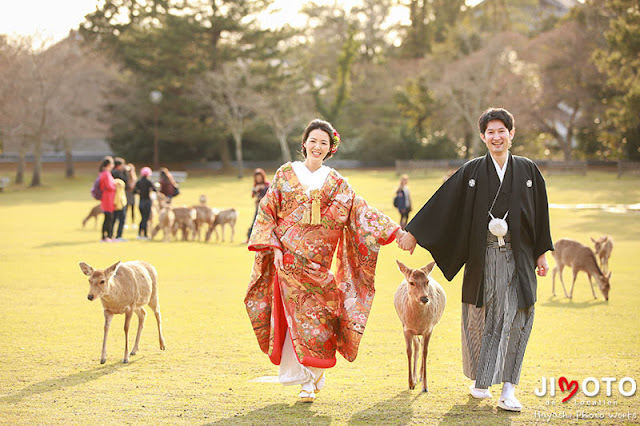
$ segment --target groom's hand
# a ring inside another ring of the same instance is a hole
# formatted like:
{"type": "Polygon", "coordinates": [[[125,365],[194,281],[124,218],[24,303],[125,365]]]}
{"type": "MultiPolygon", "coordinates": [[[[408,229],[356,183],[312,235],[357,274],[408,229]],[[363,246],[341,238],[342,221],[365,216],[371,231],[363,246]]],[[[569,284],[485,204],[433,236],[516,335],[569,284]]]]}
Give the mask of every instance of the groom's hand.
{"type": "Polygon", "coordinates": [[[412,255],[417,243],[417,242],[414,236],[409,232],[405,232],[397,241],[399,247],[404,250],[409,251],[412,255]]]}

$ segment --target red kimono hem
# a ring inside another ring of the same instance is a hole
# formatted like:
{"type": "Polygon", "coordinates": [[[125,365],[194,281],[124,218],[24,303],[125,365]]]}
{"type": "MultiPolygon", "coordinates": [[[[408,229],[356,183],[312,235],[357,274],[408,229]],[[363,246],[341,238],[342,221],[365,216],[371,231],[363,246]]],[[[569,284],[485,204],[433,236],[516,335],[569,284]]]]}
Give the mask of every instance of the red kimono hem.
{"type": "MultiPolygon", "coordinates": [[[[274,346],[271,354],[268,354],[270,361],[275,365],[280,365],[281,361],[283,347],[288,329],[286,318],[284,311],[284,307],[281,296],[279,280],[277,274],[274,281],[273,298],[273,309],[272,313],[274,321],[274,346]]],[[[300,364],[308,367],[325,368],[330,368],[335,366],[337,361],[335,357],[330,359],[324,359],[306,356],[300,359],[294,348],[294,352],[300,364]]]]}

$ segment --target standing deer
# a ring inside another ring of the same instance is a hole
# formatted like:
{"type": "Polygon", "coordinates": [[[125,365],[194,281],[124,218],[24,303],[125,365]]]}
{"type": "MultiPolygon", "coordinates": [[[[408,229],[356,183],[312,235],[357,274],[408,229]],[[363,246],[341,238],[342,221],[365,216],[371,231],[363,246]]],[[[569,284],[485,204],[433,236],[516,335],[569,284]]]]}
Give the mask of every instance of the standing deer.
{"type": "Polygon", "coordinates": [[[165,350],[165,342],[162,334],[161,319],[157,284],[158,276],[155,268],[147,262],[141,261],[132,261],[123,263],[119,261],[103,270],[97,270],[83,262],[78,263],[82,272],[89,277],[90,288],[87,298],[92,301],[99,297],[103,306],[105,320],[104,329],[104,336],[100,363],[105,364],[107,355],[106,348],[108,332],[114,314],[125,314],[124,330],[125,334],[125,346],[123,363],[129,363],[129,356],[137,353],[146,314],[144,304],[148,305],[154,312],[158,327],[160,349],[165,350]],[[131,317],[134,311],[138,317],[138,329],[134,346],[130,354],[128,350],[128,334],[131,317]]]}
{"type": "Polygon", "coordinates": [[[556,263],[552,273],[552,291],[554,296],[556,295],[555,288],[555,278],[558,271],[565,295],[565,297],[572,298],[575,283],[577,275],[580,271],[585,272],[588,276],[592,292],[594,298],[597,298],[594,289],[592,278],[593,277],[597,283],[606,301],[608,301],[609,296],[611,272],[605,276],[599,267],[595,256],[592,250],[577,241],[569,239],[560,239],[554,244],[555,248],[552,253],[556,263]],[[573,280],[570,292],[568,295],[563,279],[562,274],[564,266],[571,266],[573,273],[573,280]]]}
{"type": "Polygon", "coordinates": [[[599,257],[601,270],[605,273],[608,272],[608,261],[611,255],[612,251],[614,245],[612,237],[605,235],[595,240],[592,237],[591,239],[595,246],[595,254],[599,257]]]}
{"type": "Polygon", "coordinates": [[[446,295],[442,287],[430,275],[436,262],[432,262],[421,269],[412,269],[397,260],[398,267],[406,278],[399,286],[394,297],[394,304],[398,315],[402,323],[406,345],[406,350],[408,361],[408,383],[410,389],[414,389],[416,384],[417,364],[420,344],[422,343],[422,353],[420,379],[423,383],[422,392],[428,392],[427,385],[426,363],[429,343],[433,329],[442,317],[446,303],[446,295]]]}

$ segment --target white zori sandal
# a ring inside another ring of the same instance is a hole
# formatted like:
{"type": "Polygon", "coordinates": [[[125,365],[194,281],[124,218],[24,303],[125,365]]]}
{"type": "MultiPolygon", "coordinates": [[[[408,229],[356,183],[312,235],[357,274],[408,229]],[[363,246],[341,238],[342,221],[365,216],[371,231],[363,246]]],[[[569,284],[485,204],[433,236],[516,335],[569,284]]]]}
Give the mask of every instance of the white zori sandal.
{"type": "Polygon", "coordinates": [[[315,394],[313,391],[309,392],[309,391],[302,390],[299,394],[299,400],[300,402],[309,403],[313,402],[315,399],[315,394]]]}
{"type": "Polygon", "coordinates": [[[307,403],[312,402],[314,401],[315,397],[314,387],[314,383],[312,382],[308,382],[304,384],[303,383],[301,392],[299,394],[299,401],[307,403]]]}
{"type": "Polygon", "coordinates": [[[501,397],[498,402],[498,407],[504,410],[508,411],[519,412],[522,410],[522,406],[520,402],[514,396],[504,397],[506,398],[501,397]]]}

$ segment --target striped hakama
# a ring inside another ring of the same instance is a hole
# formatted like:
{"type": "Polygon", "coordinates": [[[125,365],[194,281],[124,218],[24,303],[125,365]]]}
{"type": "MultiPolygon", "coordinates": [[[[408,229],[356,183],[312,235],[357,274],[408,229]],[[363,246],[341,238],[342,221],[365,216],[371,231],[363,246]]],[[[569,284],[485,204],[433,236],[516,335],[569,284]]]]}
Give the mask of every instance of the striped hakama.
{"type": "Polygon", "coordinates": [[[506,246],[499,248],[496,236],[487,231],[487,242],[484,273],[484,306],[479,308],[472,304],[462,303],[462,344],[463,368],[465,376],[476,381],[475,388],[485,389],[494,384],[508,382],[518,385],[525,350],[531,333],[534,316],[534,305],[524,309],[518,309],[518,286],[513,284],[515,265],[509,233],[505,236],[506,246]]]}

